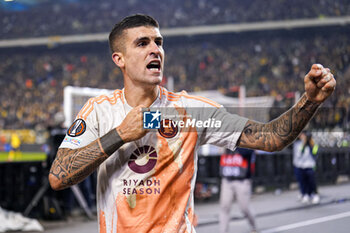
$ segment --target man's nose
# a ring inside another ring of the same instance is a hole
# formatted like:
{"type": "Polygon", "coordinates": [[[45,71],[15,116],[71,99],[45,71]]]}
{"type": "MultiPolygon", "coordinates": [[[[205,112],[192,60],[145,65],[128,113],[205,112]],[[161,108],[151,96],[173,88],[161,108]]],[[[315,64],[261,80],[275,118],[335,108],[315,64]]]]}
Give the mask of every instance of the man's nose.
{"type": "Polygon", "coordinates": [[[157,56],[158,57],[161,53],[161,49],[158,44],[154,43],[151,43],[151,48],[150,53],[157,56]]]}

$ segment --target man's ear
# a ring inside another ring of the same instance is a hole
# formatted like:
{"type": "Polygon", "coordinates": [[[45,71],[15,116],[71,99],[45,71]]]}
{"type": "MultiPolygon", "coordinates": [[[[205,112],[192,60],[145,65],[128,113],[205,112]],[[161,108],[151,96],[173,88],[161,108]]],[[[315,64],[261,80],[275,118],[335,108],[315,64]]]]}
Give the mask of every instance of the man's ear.
{"type": "Polygon", "coordinates": [[[124,57],[122,53],[120,52],[114,52],[112,55],[112,59],[115,64],[120,68],[123,68],[125,66],[124,57]]]}

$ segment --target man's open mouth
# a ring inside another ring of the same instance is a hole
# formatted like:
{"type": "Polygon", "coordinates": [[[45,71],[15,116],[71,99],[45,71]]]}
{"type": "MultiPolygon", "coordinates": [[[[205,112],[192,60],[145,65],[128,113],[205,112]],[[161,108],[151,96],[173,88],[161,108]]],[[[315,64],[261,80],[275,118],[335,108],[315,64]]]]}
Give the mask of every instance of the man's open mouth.
{"type": "Polygon", "coordinates": [[[148,70],[149,69],[151,71],[160,71],[161,68],[160,61],[156,60],[158,61],[152,61],[146,66],[148,70]]]}

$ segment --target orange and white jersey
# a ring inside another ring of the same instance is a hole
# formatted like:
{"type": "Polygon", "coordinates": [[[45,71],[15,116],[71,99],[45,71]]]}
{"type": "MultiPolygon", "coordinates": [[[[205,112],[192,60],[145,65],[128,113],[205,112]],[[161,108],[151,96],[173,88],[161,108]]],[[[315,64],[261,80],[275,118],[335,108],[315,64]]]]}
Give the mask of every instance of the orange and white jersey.
{"type": "MultiPolygon", "coordinates": [[[[219,104],[205,98],[189,95],[185,92],[173,93],[159,86],[159,95],[150,108],[169,108],[176,109],[183,120],[189,119],[189,124],[187,128],[180,128],[181,124],[167,124],[156,130],[152,130],[139,140],[127,143],[122,146],[99,166],[97,178],[97,202],[99,225],[99,233],[120,233],[142,233],[151,232],[160,233],[195,232],[193,224],[194,218],[193,197],[197,168],[197,156],[196,151],[199,146],[205,144],[212,144],[233,150],[248,119],[227,113],[219,104]],[[208,120],[208,111],[211,122],[207,121],[207,125],[212,126],[220,121],[219,127],[208,130],[199,129],[204,123],[195,124],[192,119],[203,120],[208,120]]],[[[132,109],[125,100],[123,90],[115,90],[110,96],[103,95],[89,100],[79,113],[75,121],[68,131],[60,147],[75,149],[85,146],[121,124],[127,113],[132,109]]],[[[163,119],[162,122],[173,122],[168,119],[163,119]]]]}

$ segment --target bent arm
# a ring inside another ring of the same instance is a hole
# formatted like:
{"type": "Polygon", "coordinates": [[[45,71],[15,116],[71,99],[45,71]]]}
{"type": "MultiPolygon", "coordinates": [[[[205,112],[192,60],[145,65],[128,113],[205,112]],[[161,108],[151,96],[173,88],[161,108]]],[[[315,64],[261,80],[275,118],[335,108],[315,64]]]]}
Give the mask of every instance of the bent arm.
{"type": "Polygon", "coordinates": [[[237,146],[253,149],[257,149],[271,152],[281,150],[294,141],[299,134],[310,120],[320,105],[320,103],[315,103],[308,100],[305,93],[298,102],[290,109],[279,117],[267,123],[262,123],[249,120],[246,124],[239,141],[237,146]]]}
{"type": "Polygon", "coordinates": [[[120,125],[110,131],[105,135],[101,137],[84,147],[77,149],[60,148],[52,165],[49,176],[49,180],[51,187],[55,190],[63,189],[80,182],[92,173],[105,160],[125,143],[136,140],[144,136],[147,132],[142,126],[142,111],[143,105],[139,105],[130,111],[120,125]]]}
{"type": "Polygon", "coordinates": [[[116,129],[110,130],[110,132],[86,146],[78,149],[60,148],[57,153],[56,157],[51,167],[49,176],[49,180],[51,187],[55,190],[60,190],[83,181],[84,179],[97,169],[97,167],[119,148],[119,147],[123,145],[124,143],[122,139],[116,129]]]}

